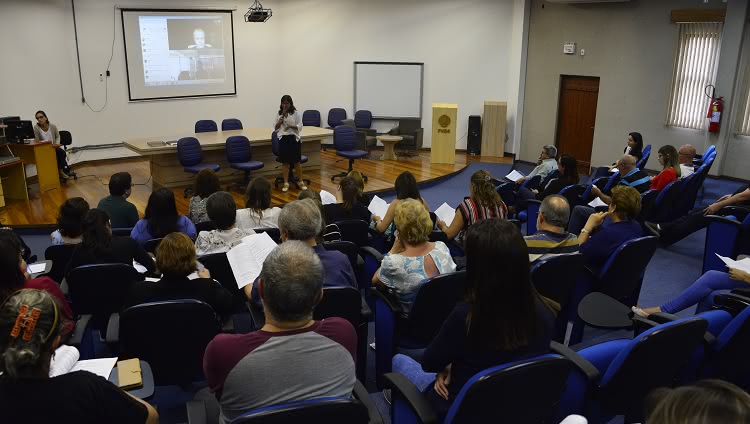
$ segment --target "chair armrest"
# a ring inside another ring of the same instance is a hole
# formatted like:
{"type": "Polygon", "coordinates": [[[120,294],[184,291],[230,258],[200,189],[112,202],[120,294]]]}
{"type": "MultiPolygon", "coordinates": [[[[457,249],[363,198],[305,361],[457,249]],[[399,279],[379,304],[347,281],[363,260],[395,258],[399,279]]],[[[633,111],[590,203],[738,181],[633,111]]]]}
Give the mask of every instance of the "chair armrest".
{"type": "Polygon", "coordinates": [[[120,317],[119,313],[115,313],[110,315],[107,326],[105,340],[107,344],[115,344],[119,342],[119,321],[120,317]]]}
{"type": "MultiPolygon", "coordinates": [[[[706,218],[714,222],[722,222],[738,226],[738,227],[741,226],[741,222],[737,219],[734,219],[729,216],[736,216],[733,214],[727,214],[725,215],[707,215],[706,218]]],[[[724,210],[723,208],[721,212],[725,211],[724,210]]]]}
{"type": "Polygon", "coordinates": [[[410,409],[417,417],[419,422],[424,424],[433,423],[438,424],[438,418],[431,406],[423,394],[417,389],[415,385],[402,375],[398,373],[388,373],[384,375],[384,381],[387,388],[391,389],[391,400],[395,403],[399,398],[403,400],[410,409]]]}
{"type": "Polygon", "coordinates": [[[205,404],[205,402],[201,400],[193,400],[186,402],[186,405],[188,424],[207,424],[207,414],[205,404]]]}
{"type": "Polygon", "coordinates": [[[84,334],[93,316],[91,315],[80,315],[77,320],[75,324],[75,328],[72,335],[69,339],[66,344],[76,347],[80,347],[82,340],[84,334]]]}
{"type": "Polygon", "coordinates": [[[567,346],[554,341],[550,342],[550,350],[563,356],[572,362],[585,376],[588,381],[592,384],[598,382],[600,378],[600,371],[592,364],[575,351],[567,346]]]}
{"type": "Polygon", "coordinates": [[[366,389],[359,380],[356,380],[354,385],[353,392],[354,397],[362,403],[366,407],[368,411],[369,421],[370,424],[380,424],[384,422],[378,410],[376,405],[370,397],[366,389]]]}
{"type": "Polygon", "coordinates": [[[731,293],[725,293],[719,294],[714,297],[714,304],[720,306],[720,309],[725,310],[735,316],[737,315],[748,306],[750,306],[750,297],[748,297],[748,293],[738,292],[744,289],[733,290],[731,293]]]}
{"type": "Polygon", "coordinates": [[[362,296],[361,301],[360,318],[361,322],[369,322],[372,317],[372,311],[371,309],[363,297],[362,296]]]}
{"type": "Polygon", "coordinates": [[[406,318],[406,316],[400,302],[398,300],[395,295],[385,290],[375,287],[371,287],[370,292],[375,298],[381,300],[392,312],[396,317],[406,318]]]}
{"type": "Polygon", "coordinates": [[[750,208],[741,206],[725,206],[720,211],[721,215],[732,215],[736,217],[740,221],[744,219],[750,212],[750,208]]]}
{"type": "Polygon", "coordinates": [[[359,250],[363,257],[366,255],[368,255],[374,258],[379,264],[382,263],[382,262],[384,255],[378,251],[378,250],[373,247],[369,246],[362,246],[364,247],[359,247],[359,250]]]}
{"type": "MultiPolygon", "coordinates": [[[[644,323],[648,323],[655,324],[653,326],[662,324],[674,321],[680,319],[678,316],[672,314],[661,312],[657,312],[659,313],[650,314],[647,320],[639,317],[644,323]]],[[[715,336],[710,333],[707,330],[704,334],[704,343],[709,346],[714,344],[716,340],[715,336]]]]}

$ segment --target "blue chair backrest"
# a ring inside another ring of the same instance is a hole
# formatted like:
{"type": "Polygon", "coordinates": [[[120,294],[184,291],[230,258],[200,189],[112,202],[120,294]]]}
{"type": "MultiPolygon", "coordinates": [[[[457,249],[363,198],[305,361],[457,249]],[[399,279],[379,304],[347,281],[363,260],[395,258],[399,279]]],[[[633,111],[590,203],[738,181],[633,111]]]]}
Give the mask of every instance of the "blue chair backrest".
{"type": "Polygon", "coordinates": [[[280,153],[279,146],[280,141],[277,135],[277,131],[273,131],[271,135],[272,147],[272,153],[273,155],[278,157],[280,153]]]}
{"type": "Polygon", "coordinates": [[[497,423],[501,422],[514,423],[532,423],[551,422],[556,412],[562,394],[565,390],[568,377],[572,368],[572,363],[560,355],[548,354],[486,369],[474,375],[463,387],[452,404],[445,419],[444,423],[497,423]]]}
{"type": "Polygon", "coordinates": [[[614,185],[615,185],[616,181],[619,181],[619,170],[614,171],[616,172],[612,172],[612,174],[607,181],[607,182],[602,190],[602,192],[607,193],[609,193],[614,185]]]}
{"type": "Polygon", "coordinates": [[[302,118],[303,126],[311,126],[320,127],[321,121],[320,112],[317,110],[304,110],[302,118]]]}
{"type": "Polygon", "coordinates": [[[466,276],[465,270],[442,274],[429,279],[420,286],[409,315],[408,331],[413,338],[429,343],[438,333],[442,327],[443,322],[448,318],[457,303],[463,300],[466,276]]]}
{"type": "Polygon", "coordinates": [[[566,198],[569,204],[571,211],[576,205],[580,204],[582,197],[584,192],[588,187],[581,185],[570,185],[563,188],[558,194],[566,198]]]}
{"type": "Polygon", "coordinates": [[[215,121],[211,120],[200,120],[195,123],[195,133],[210,132],[214,132],[218,131],[218,127],[215,121]]]}
{"type": "Polygon", "coordinates": [[[225,150],[227,161],[230,163],[240,163],[252,160],[252,152],[249,140],[244,136],[239,135],[237,136],[232,136],[227,138],[226,143],[225,150]]]}
{"type": "Polygon", "coordinates": [[[327,422],[334,423],[339,422],[356,423],[367,423],[369,419],[367,408],[359,401],[346,396],[339,397],[328,397],[308,400],[294,401],[256,409],[247,412],[232,420],[230,424],[260,424],[296,422],[323,423],[327,422]]]}
{"type": "Polygon", "coordinates": [[[715,152],[716,148],[715,145],[710,145],[706,150],[703,155],[702,154],[701,160],[705,163],[710,155],[715,152]]]}
{"type": "Polygon", "coordinates": [[[730,321],[717,337],[711,357],[712,364],[720,374],[716,377],[722,378],[739,377],[746,376],[750,369],[750,363],[746,360],[750,351],[750,307],[747,307],[730,321]]]}
{"type": "Polygon", "coordinates": [[[545,178],[543,178],[539,185],[539,188],[542,189],[546,188],[547,184],[554,179],[562,176],[561,172],[557,169],[552,172],[548,174],[545,178]]]}
{"type": "Polygon", "coordinates": [[[653,255],[658,245],[657,237],[647,236],[626,241],[610,256],[598,273],[598,278],[600,285],[598,290],[632,307],[633,296],[637,300],[645,270],[653,255]]]}
{"type": "Polygon", "coordinates": [[[642,156],[640,160],[638,161],[636,165],[639,169],[643,169],[646,165],[650,156],[651,149],[651,145],[650,144],[646,146],[645,147],[642,152],[642,156]]]}
{"type": "Polygon", "coordinates": [[[535,234],[537,231],[537,220],[539,213],[541,202],[534,200],[527,202],[527,209],[526,234],[529,235],[535,234]]]}
{"type": "Polygon", "coordinates": [[[347,126],[340,125],[334,128],[333,136],[334,142],[334,148],[338,151],[347,151],[354,150],[356,146],[356,132],[355,128],[347,126]]]}
{"type": "MultiPolygon", "coordinates": [[[[597,398],[612,414],[625,414],[638,416],[642,413],[643,401],[652,390],[658,387],[671,387],[676,379],[702,343],[708,324],[704,318],[690,317],[656,326],[642,333],[626,344],[614,358],[602,376],[599,385],[600,389],[597,398]]],[[[590,354],[583,357],[596,357],[597,345],[586,349],[590,354]]],[[[601,349],[606,350],[608,342],[604,342],[601,349]]]]}
{"type": "Polygon", "coordinates": [[[347,115],[345,110],[341,108],[333,108],[329,110],[327,123],[329,127],[334,128],[342,124],[342,121],[346,119],[347,115]]]}
{"type": "Polygon", "coordinates": [[[579,274],[584,270],[585,258],[582,253],[571,253],[569,254],[562,254],[542,259],[535,263],[531,271],[531,279],[535,287],[540,294],[560,304],[563,308],[572,294],[576,284],[579,274]]]}
{"type": "Polygon", "coordinates": [[[184,167],[197,165],[202,162],[202,150],[199,141],[194,137],[184,137],[179,139],[177,145],[177,154],[180,164],[184,167]]]}
{"type": "Polygon", "coordinates": [[[540,175],[536,175],[531,178],[528,178],[522,183],[520,187],[524,187],[530,189],[538,187],[541,181],[541,177],[540,175]]]}
{"type": "Polygon", "coordinates": [[[371,128],[372,122],[372,113],[368,110],[360,110],[355,112],[354,118],[355,128],[364,128],[368,129],[371,128]]]}
{"type": "MultiPolygon", "coordinates": [[[[710,270],[726,271],[726,266],[722,260],[716,256],[717,254],[726,257],[734,258],[737,245],[737,240],[742,231],[743,224],[738,221],[732,216],[723,217],[719,216],[711,216],[707,229],[705,241],[702,274],[710,270]]],[[[745,220],[750,224],[750,214],[745,220]]]]}
{"type": "Polygon", "coordinates": [[[227,118],[222,121],[221,127],[222,131],[237,130],[239,130],[244,129],[240,120],[235,118],[227,118]]]}

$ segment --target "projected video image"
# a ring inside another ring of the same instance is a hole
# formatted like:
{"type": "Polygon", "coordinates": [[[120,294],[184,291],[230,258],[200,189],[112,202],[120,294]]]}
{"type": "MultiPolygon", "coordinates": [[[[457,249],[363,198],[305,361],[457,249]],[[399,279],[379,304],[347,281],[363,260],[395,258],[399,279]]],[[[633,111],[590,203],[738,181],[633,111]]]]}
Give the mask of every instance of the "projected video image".
{"type": "Polygon", "coordinates": [[[225,61],[222,36],[223,32],[222,21],[219,17],[214,18],[183,16],[141,16],[139,20],[145,86],[184,85],[214,83],[224,83],[226,76],[225,61]]]}

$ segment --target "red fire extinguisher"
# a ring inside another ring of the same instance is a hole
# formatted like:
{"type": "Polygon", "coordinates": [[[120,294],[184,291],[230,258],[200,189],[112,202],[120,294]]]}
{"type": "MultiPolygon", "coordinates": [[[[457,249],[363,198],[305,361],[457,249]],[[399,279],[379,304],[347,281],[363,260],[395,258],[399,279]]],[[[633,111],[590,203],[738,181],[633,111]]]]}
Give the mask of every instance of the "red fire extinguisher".
{"type": "Polygon", "coordinates": [[[723,97],[716,98],[712,97],[708,113],[707,118],[709,118],[709,126],[708,131],[711,133],[716,133],[720,132],[720,127],[721,115],[723,108],[723,97]]]}

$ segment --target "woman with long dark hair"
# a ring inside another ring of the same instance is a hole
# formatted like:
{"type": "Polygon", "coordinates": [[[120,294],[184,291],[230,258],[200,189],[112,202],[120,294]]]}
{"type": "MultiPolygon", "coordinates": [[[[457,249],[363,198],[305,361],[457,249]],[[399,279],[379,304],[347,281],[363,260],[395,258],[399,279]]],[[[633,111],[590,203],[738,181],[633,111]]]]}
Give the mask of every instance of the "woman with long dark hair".
{"type": "Polygon", "coordinates": [[[66,274],[78,266],[92,264],[115,263],[132,264],[134,260],[144,266],[148,272],[152,272],[156,269],[153,260],[140,244],[131,237],[123,236],[112,236],[111,225],[108,213],[95,208],[88,211],[82,220],[82,242],[74,250],[67,268],[66,274]]]}
{"type": "Polygon", "coordinates": [[[60,316],[65,313],[47,291],[25,289],[14,293],[0,305],[0,404],[4,422],[13,423],[27,422],[31,423],[52,422],[81,423],[95,422],[120,423],[141,423],[152,424],[158,422],[158,414],[151,405],[125,392],[109,381],[87,371],[73,371],[50,378],[51,363],[57,348],[61,345],[64,334],[60,316]]]}
{"type": "Polygon", "coordinates": [[[297,110],[290,95],[284,95],[281,99],[278,113],[275,119],[274,128],[277,134],[279,141],[280,159],[283,165],[283,175],[284,183],[282,189],[283,192],[287,192],[289,188],[288,178],[290,166],[295,166],[295,174],[299,181],[299,185],[302,190],[306,190],[307,188],[303,180],[301,165],[301,143],[300,134],[303,126],[301,114],[297,110]]]}
{"type": "Polygon", "coordinates": [[[490,367],[546,353],[553,334],[555,315],[534,288],[530,280],[530,265],[525,242],[516,226],[506,220],[491,219],[480,221],[468,228],[465,238],[466,266],[465,302],[458,304],[443,325],[439,333],[425,350],[421,365],[409,357],[400,354],[393,358],[393,370],[406,376],[426,394],[440,416],[445,415],[465,383],[475,374],[490,367]]]}
{"type": "Polygon", "coordinates": [[[236,221],[238,227],[244,230],[250,230],[258,228],[278,228],[278,218],[281,211],[280,207],[271,207],[271,185],[269,181],[263,177],[256,177],[248,183],[245,193],[245,208],[237,210],[236,221]]]}
{"type": "Polygon", "coordinates": [[[395,179],[394,187],[396,194],[396,199],[391,202],[384,217],[373,215],[372,219],[375,225],[374,227],[379,233],[384,233],[387,240],[393,240],[393,235],[395,228],[393,224],[396,208],[400,200],[408,199],[412,199],[420,201],[426,210],[430,212],[429,207],[421,196],[415,177],[408,171],[404,171],[395,179]]]}
{"type": "Polygon", "coordinates": [[[210,220],[206,211],[206,203],[209,196],[214,193],[221,191],[221,187],[220,182],[215,172],[211,169],[203,169],[197,174],[194,186],[193,196],[191,197],[188,210],[188,218],[195,224],[205,222],[210,220]]]}
{"type": "Polygon", "coordinates": [[[157,238],[161,238],[172,232],[178,231],[187,234],[191,239],[195,239],[196,235],[196,229],[194,224],[188,217],[178,214],[174,194],[170,189],[165,188],[161,188],[151,193],[149,198],[143,219],[139,220],[131,232],[131,237],[141,244],[145,244],[149,240],[157,238]]]}
{"type": "Polygon", "coordinates": [[[558,169],[561,173],[560,177],[551,180],[544,189],[535,196],[537,200],[542,200],[549,195],[553,194],[557,194],[564,188],[570,185],[575,185],[579,183],[580,179],[577,161],[573,155],[567,154],[561,156],[558,162],[558,169]]]}
{"type": "Polygon", "coordinates": [[[475,172],[472,176],[470,182],[470,197],[465,197],[462,202],[456,209],[454,218],[450,226],[447,226],[445,222],[441,220],[436,221],[438,228],[445,233],[448,239],[454,239],[472,225],[482,220],[494,218],[506,219],[507,215],[507,208],[500,196],[495,190],[491,175],[487,170],[481,170],[475,172]]]}

